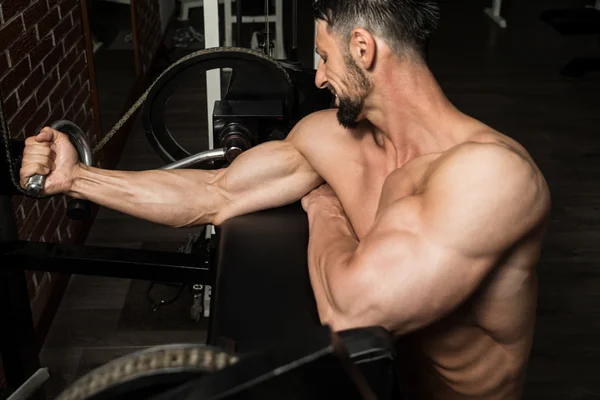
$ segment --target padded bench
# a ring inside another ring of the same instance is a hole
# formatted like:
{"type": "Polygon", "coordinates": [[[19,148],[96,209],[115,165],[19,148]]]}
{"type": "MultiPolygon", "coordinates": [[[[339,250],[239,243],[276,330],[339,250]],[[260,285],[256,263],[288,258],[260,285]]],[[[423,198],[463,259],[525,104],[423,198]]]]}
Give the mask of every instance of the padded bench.
{"type": "Polygon", "coordinates": [[[308,222],[299,202],[289,206],[250,214],[230,219],[217,229],[217,239],[214,265],[215,281],[212,294],[211,322],[209,329],[209,345],[235,345],[235,351],[245,353],[257,350],[320,326],[316,305],[310,283],[307,264],[308,222]]]}
{"type": "MultiPolygon", "coordinates": [[[[294,338],[308,337],[321,327],[310,282],[307,263],[307,251],[309,231],[307,218],[300,202],[289,206],[241,216],[227,221],[217,229],[217,241],[213,265],[215,277],[212,295],[208,344],[229,348],[241,355],[260,352],[294,338]]],[[[401,399],[397,383],[394,342],[388,332],[378,326],[339,332],[339,336],[346,344],[350,358],[370,384],[379,399],[401,399]]]]}

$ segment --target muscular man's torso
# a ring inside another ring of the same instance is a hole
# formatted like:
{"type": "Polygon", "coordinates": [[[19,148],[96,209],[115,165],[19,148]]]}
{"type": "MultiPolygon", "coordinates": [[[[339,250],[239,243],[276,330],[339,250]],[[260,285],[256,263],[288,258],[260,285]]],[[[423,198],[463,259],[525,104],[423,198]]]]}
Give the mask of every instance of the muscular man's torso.
{"type": "MultiPolygon", "coordinates": [[[[498,399],[518,399],[521,393],[534,327],[537,291],[535,265],[538,260],[543,227],[538,232],[531,232],[528,238],[516,244],[473,296],[450,315],[430,326],[404,337],[398,338],[400,372],[405,392],[410,393],[417,399],[442,399],[447,400],[473,398],[498,399]]],[[[376,142],[373,135],[363,131],[355,135],[338,126],[331,131],[324,130],[311,136],[303,150],[304,155],[315,169],[335,191],[359,239],[366,235],[374,221],[378,208],[394,200],[416,194],[426,186],[428,173],[435,165],[442,152],[417,156],[403,162],[398,162],[395,152],[390,150],[390,142],[383,146],[376,142]],[[398,169],[401,174],[395,173],[393,196],[381,190],[391,172],[398,169]]],[[[474,131],[466,137],[465,142],[496,143],[510,148],[529,159],[524,149],[512,140],[479,124],[473,124],[474,131]]]]}

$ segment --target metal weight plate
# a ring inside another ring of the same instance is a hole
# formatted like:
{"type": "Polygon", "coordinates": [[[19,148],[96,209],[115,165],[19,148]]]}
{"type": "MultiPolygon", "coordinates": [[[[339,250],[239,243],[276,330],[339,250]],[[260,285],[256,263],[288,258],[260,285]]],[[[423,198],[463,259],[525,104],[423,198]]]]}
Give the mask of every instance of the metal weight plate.
{"type": "Polygon", "coordinates": [[[94,400],[139,399],[152,396],[193,379],[221,370],[236,363],[238,358],[218,348],[197,344],[185,344],[183,345],[169,345],[150,348],[112,361],[90,372],[79,379],[58,396],[56,400],[94,400]]]}
{"type": "MultiPolygon", "coordinates": [[[[262,91],[266,90],[267,98],[281,101],[284,106],[284,112],[288,118],[293,114],[295,105],[295,94],[293,82],[286,70],[279,62],[259,52],[242,48],[232,48],[228,47],[203,50],[183,58],[170,67],[152,86],[144,103],[142,118],[145,133],[152,146],[165,162],[172,163],[191,156],[194,152],[187,149],[179,143],[169,130],[165,117],[166,105],[177,89],[182,83],[182,78],[193,70],[195,76],[204,79],[204,72],[216,69],[232,69],[232,80],[237,73],[252,77],[252,85],[262,91]]],[[[228,92],[235,100],[238,94],[228,92]]],[[[207,110],[198,110],[198,113],[203,113],[207,110]]]]}

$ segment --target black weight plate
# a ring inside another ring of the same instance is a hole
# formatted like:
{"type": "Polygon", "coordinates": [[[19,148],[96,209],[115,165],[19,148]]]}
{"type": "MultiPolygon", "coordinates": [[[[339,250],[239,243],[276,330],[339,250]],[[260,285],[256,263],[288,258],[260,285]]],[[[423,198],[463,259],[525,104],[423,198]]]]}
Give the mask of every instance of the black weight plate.
{"type": "MultiPolygon", "coordinates": [[[[229,48],[213,48],[193,53],[179,60],[165,71],[153,84],[144,103],[142,119],[145,132],[148,140],[165,162],[170,163],[189,157],[192,153],[179,144],[168,129],[165,120],[165,109],[170,97],[174,94],[183,76],[192,69],[203,76],[202,72],[216,69],[231,68],[234,74],[241,74],[250,75],[253,87],[262,89],[260,99],[280,100],[284,106],[284,111],[288,119],[293,113],[295,105],[295,93],[292,80],[284,67],[275,60],[261,53],[248,49],[227,47],[229,48]]],[[[234,92],[228,99],[240,99],[234,92]]],[[[244,99],[251,100],[247,95],[244,99]]]]}

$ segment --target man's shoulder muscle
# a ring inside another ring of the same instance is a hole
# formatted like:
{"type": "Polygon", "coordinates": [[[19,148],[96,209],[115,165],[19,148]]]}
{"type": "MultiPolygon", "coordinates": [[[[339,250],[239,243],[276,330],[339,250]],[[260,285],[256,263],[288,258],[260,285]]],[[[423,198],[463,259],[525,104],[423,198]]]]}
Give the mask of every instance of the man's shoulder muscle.
{"type": "MultiPolygon", "coordinates": [[[[530,158],[518,151],[502,143],[490,143],[468,142],[456,146],[442,153],[432,154],[417,158],[404,166],[395,170],[389,175],[386,184],[392,190],[402,181],[406,178],[405,171],[418,163],[427,164],[423,176],[418,193],[428,190],[437,189],[441,186],[451,189],[447,184],[451,183],[457,188],[461,188],[472,180],[478,180],[486,186],[492,186],[500,190],[501,186],[495,184],[501,182],[508,188],[514,187],[510,183],[523,183],[527,182],[545,186],[543,177],[537,167],[530,158]]],[[[523,191],[528,187],[521,187],[523,191]]],[[[476,191],[478,188],[470,188],[476,191]]]]}
{"type": "Polygon", "coordinates": [[[491,191],[498,194],[516,191],[523,196],[531,192],[546,189],[546,184],[541,173],[531,158],[520,150],[501,142],[468,142],[456,146],[441,155],[431,166],[428,176],[429,183],[433,189],[437,189],[441,186],[448,188],[448,183],[463,189],[471,189],[466,194],[478,192],[482,190],[491,191]]]}
{"type": "Polygon", "coordinates": [[[307,116],[297,123],[287,138],[302,152],[308,152],[334,140],[340,140],[345,132],[345,130],[338,122],[335,109],[328,109],[326,110],[318,111],[307,116]]]}
{"type": "MultiPolygon", "coordinates": [[[[432,227],[432,225],[445,224],[449,227],[465,229],[463,233],[470,228],[485,229],[485,220],[491,229],[508,231],[504,238],[509,240],[539,225],[548,215],[550,204],[550,197],[545,180],[533,162],[521,154],[502,144],[488,143],[463,143],[443,153],[429,164],[413,195],[419,203],[418,209],[423,216],[422,226],[433,228],[439,232],[445,231],[443,226],[432,227]],[[460,221],[469,221],[471,226],[464,226],[460,221]]],[[[394,191],[401,193],[406,176],[401,168],[392,173],[386,182],[385,189],[390,199],[394,198],[394,191]]],[[[393,208],[397,201],[391,201],[385,206],[393,208]]]]}

